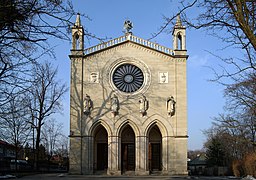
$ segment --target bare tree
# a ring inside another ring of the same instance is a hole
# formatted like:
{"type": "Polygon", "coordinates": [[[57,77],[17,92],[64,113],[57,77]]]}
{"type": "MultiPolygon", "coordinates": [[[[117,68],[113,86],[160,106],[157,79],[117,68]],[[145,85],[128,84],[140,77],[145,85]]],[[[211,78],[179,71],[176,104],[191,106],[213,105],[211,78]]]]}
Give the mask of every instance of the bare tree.
{"type": "Polygon", "coordinates": [[[52,119],[51,119],[43,126],[42,131],[42,142],[46,148],[47,152],[49,156],[49,160],[52,157],[57,149],[61,147],[57,146],[62,142],[59,141],[61,141],[64,135],[63,134],[63,124],[61,123],[57,123],[56,120],[52,119]]]}
{"type": "Polygon", "coordinates": [[[64,135],[59,139],[56,150],[55,151],[56,154],[58,154],[63,157],[68,158],[69,152],[69,145],[68,141],[69,143],[69,138],[66,136],[64,135]]]}
{"type": "Polygon", "coordinates": [[[227,98],[227,103],[228,109],[233,109],[248,113],[250,113],[250,115],[256,115],[256,75],[255,73],[251,73],[245,77],[243,81],[239,82],[236,83],[226,87],[225,91],[225,95],[227,98]]]}
{"type": "MultiPolygon", "coordinates": [[[[3,105],[9,101],[13,92],[19,93],[18,88],[23,89],[27,88],[27,82],[31,73],[31,68],[33,68],[33,64],[38,62],[41,59],[47,55],[55,59],[54,50],[50,44],[49,39],[52,38],[64,40],[69,40],[69,27],[73,25],[72,17],[77,14],[74,10],[72,5],[71,0],[1,0],[0,7],[0,106],[3,105]]],[[[96,37],[90,33],[85,28],[85,36],[89,37],[96,37]]],[[[88,19],[87,15],[81,14],[82,17],[88,19]]],[[[0,115],[5,113],[0,110],[0,115]]]]}
{"type": "Polygon", "coordinates": [[[169,17],[164,17],[165,21],[164,25],[160,27],[159,32],[153,35],[157,35],[165,30],[169,28],[170,25],[173,25],[173,20],[177,15],[181,14],[183,18],[183,22],[186,22],[189,27],[193,27],[198,29],[203,28],[207,28],[207,30],[212,31],[213,35],[217,36],[223,40],[234,45],[240,44],[244,49],[248,46],[252,46],[255,52],[256,50],[256,2],[253,0],[214,0],[210,1],[206,0],[193,0],[195,1],[179,0],[180,5],[179,10],[175,16],[169,17]],[[190,9],[192,8],[200,10],[195,19],[194,18],[192,22],[189,17],[186,16],[186,11],[190,9]],[[223,36],[223,34],[218,34],[219,30],[224,30],[228,33],[223,36]]]}
{"type": "Polygon", "coordinates": [[[237,81],[245,74],[252,70],[256,71],[256,59],[255,55],[256,47],[256,2],[253,0],[214,0],[210,1],[206,0],[196,0],[192,1],[184,0],[179,0],[180,6],[179,11],[171,17],[164,17],[165,21],[157,33],[153,34],[154,37],[166,30],[167,32],[171,33],[170,26],[173,26],[173,21],[176,16],[181,15],[183,23],[184,23],[189,27],[207,30],[208,33],[226,43],[224,49],[228,47],[238,48],[244,52],[244,57],[232,57],[232,54],[228,57],[221,57],[215,54],[216,58],[220,58],[225,65],[220,65],[220,70],[213,69],[216,76],[214,80],[218,81],[227,78],[237,81]],[[191,9],[199,13],[192,17],[186,16],[186,12],[190,10],[191,9]]]}
{"type": "Polygon", "coordinates": [[[59,157],[59,166],[60,166],[59,168],[65,169],[67,170],[68,169],[69,157],[69,148],[68,143],[69,138],[68,137],[63,135],[64,136],[62,136],[58,139],[57,146],[55,148],[54,154],[59,157]]]}
{"type": "MultiPolygon", "coordinates": [[[[11,98],[11,99],[12,100],[5,104],[4,108],[6,112],[5,116],[0,119],[0,138],[15,146],[15,161],[17,162],[18,156],[20,151],[23,147],[28,141],[28,139],[30,132],[30,126],[28,122],[29,115],[28,117],[27,112],[27,103],[26,98],[24,95],[20,95],[11,98]]],[[[16,164],[16,171],[17,169],[17,163],[16,164]]]]}
{"type": "Polygon", "coordinates": [[[57,69],[54,69],[50,63],[46,63],[44,64],[35,66],[33,72],[34,78],[32,81],[32,85],[29,91],[30,93],[30,102],[34,102],[30,104],[31,120],[31,124],[36,130],[36,161],[38,158],[38,150],[40,145],[41,135],[42,126],[43,126],[47,118],[53,114],[61,111],[62,105],[61,101],[63,96],[67,91],[68,89],[65,84],[62,84],[57,78],[57,69]]]}
{"type": "Polygon", "coordinates": [[[256,77],[255,73],[251,73],[251,74],[244,78],[243,82],[238,82],[234,84],[228,86],[225,90],[225,95],[227,100],[226,109],[230,111],[236,119],[239,124],[239,127],[243,129],[245,136],[246,139],[248,139],[248,143],[253,145],[254,148],[256,148],[256,94],[256,77]]]}
{"type": "Polygon", "coordinates": [[[222,114],[214,118],[214,122],[211,128],[205,131],[205,133],[208,138],[206,145],[210,143],[211,145],[211,139],[218,139],[221,146],[225,153],[225,157],[229,165],[238,160],[241,162],[246,161],[247,157],[251,156],[255,153],[256,147],[256,108],[256,98],[255,75],[256,74],[252,73],[244,78],[243,82],[238,82],[233,84],[226,87],[225,92],[225,96],[227,100],[226,109],[226,115],[222,114]]]}
{"type": "MultiPolygon", "coordinates": [[[[236,173],[237,165],[238,161],[245,169],[249,166],[246,162],[247,157],[254,156],[255,152],[255,148],[251,141],[250,136],[251,135],[248,129],[248,125],[241,119],[236,119],[232,117],[233,113],[232,116],[229,115],[221,115],[214,118],[214,122],[210,128],[204,131],[207,138],[207,140],[204,145],[206,149],[207,155],[209,159],[209,163],[213,165],[224,165],[228,166],[232,170],[235,175],[236,173]],[[219,154],[223,154],[220,159],[219,154]]],[[[245,170],[243,173],[247,173],[245,170]]]]}
{"type": "Polygon", "coordinates": [[[213,36],[217,37],[224,42],[227,43],[227,46],[241,49],[244,53],[244,57],[233,57],[230,54],[229,57],[221,57],[216,55],[217,58],[221,59],[225,64],[221,66],[221,70],[215,73],[217,81],[227,78],[235,82],[241,80],[241,78],[251,70],[256,71],[256,59],[255,55],[256,49],[256,8],[256,2],[251,0],[221,0],[207,1],[203,0],[198,2],[198,7],[203,7],[204,11],[198,15],[196,22],[187,21],[188,25],[197,28],[206,28],[213,36]]]}
{"type": "Polygon", "coordinates": [[[210,1],[206,0],[198,0],[196,6],[202,8],[203,10],[197,17],[196,22],[186,21],[191,26],[197,28],[206,28],[211,31],[217,36],[226,42],[230,43],[235,46],[239,44],[244,48],[248,46],[252,46],[256,52],[256,35],[255,37],[256,29],[255,25],[256,23],[256,2],[252,0],[214,0],[210,1]],[[222,34],[217,34],[218,30],[223,30],[227,32],[224,37],[222,34]]]}
{"type": "Polygon", "coordinates": [[[0,95],[1,93],[0,105],[5,103],[9,100],[10,94],[14,88],[17,89],[17,87],[24,83],[25,77],[29,74],[31,66],[31,62],[37,61],[42,54],[51,52],[47,44],[47,39],[52,36],[52,37],[68,39],[63,30],[71,17],[75,14],[71,5],[65,1],[35,0],[2,0],[0,6],[0,95]]]}

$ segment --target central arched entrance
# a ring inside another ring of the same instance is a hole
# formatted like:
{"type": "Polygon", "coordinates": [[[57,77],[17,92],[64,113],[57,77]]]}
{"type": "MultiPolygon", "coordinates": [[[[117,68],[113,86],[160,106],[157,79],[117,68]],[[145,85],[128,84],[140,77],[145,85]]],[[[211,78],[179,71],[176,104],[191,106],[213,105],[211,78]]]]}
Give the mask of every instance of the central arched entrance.
{"type": "Polygon", "coordinates": [[[96,167],[95,165],[96,171],[106,171],[108,167],[108,135],[106,129],[101,125],[97,125],[99,126],[95,129],[94,140],[95,157],[95,161],[96,167]]]}
{"type": "Polygon", "coordinates": [[[122,173],[125,173],[127,171],[134,171],[135,169],[135,135],[133,129],[128,125],[126,125],[122,131],[121,136],[121,169],[122,173]]]}
{"type": "Polygon", "coordinates": [[[152,174],[155,171],[161,171],[162,169],[162,137],[161,133],[159,129],[155,124],[150,130],[149,133],[149,143],[148,148],[149,154],[148,152],[149,169],[152,174]]]}

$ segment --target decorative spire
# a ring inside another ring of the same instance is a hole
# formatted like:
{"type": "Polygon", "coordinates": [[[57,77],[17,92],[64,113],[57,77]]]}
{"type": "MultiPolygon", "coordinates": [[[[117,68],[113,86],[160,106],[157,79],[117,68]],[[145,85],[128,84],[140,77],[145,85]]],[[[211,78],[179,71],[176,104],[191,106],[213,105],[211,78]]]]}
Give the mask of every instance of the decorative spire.
{"type": "Polygon", "coordinates": [[[178,14],[177,17],[175,26],[182,26],[181,17],[180,19],[180,14],[178,14]]]}
{"type": "Polygon", "coordinates": [[[72,28],[72,50],[83,50],[84,46],[84,29],[81,23],[80,16],[79,12],[78,14],[77,12],[76,20],[72,28]]]}
{"type": "Polygon", "coordinates": [[[76,27],[80,27],[81,26],[80,13],[77,13],[77,15],[75,25],[76,27]]]}
{"type": "Polygon", "coordinates": [[[173,30],[172,34],[173,36],[173,48],[175,52],[174,51],[174,55],[186,55],[186,27],[182,25],[182,20],[181,22],[180,14],[177,14],[176,18],[176,22],[174,27],[173,30]],[[177,52],[177,51],[181,51],[178,53],[177,52]],[[180,53],[181,52],[182,50],[182,53],[180,53]]]}

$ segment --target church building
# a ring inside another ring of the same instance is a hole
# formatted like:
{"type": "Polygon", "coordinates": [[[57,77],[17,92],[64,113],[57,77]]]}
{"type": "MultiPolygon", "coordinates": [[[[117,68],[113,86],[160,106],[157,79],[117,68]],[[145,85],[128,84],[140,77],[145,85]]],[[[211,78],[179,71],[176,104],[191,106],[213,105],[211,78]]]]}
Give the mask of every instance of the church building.
{"type": "Polygon", "coordinates": [[[131,32],[132,24],[128,19],[124,24],[125,31],[124,35],[91,47],[84,50],[84,30],[78,14],[72,30],[72,47],[70,56],[71,64],[70,109],[70,166],[69,170],[71,174],[97,174],[120,175],[124,174],[141,175],[159,174],[164,175],[187,175],[187,141],[188,137],[187,126],[187,98],[186,65],[188,57],[186,47],[186,30],[178,16],[170,41],[173,42],[173,49],[168,48],[136,36],[131,32]]]}

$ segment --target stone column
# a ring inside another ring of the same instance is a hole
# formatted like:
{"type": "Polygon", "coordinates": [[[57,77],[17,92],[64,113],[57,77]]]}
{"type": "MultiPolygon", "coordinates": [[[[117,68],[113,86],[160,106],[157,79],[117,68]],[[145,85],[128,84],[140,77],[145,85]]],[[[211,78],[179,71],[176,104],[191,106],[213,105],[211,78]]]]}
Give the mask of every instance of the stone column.
{"type": "Polygon", "coordinates": [[[138,136],[136,137],[135,148],[135,152],[136,156],[135,157],[135,174],[138,175],[149,175],[149,171],[147,167],[148,156],[147,137],[145,136],[138,136]]]}
{"type": "Polygon", "coordinates": [[[121,169],[119,167],[119,160],[121,152],[119,144],[119,137],[117,136],[109,136],[108,139],[108,169],[107,174],[110,175],[121,175],[121,169]]]}
{"type": "Polygon", "coordinates": [[[168,174],[168,157],[169,155],[168,150],[169,152],[168,138],[166,137],[162,137],[162,174],[164,175],[168,174]]]}

